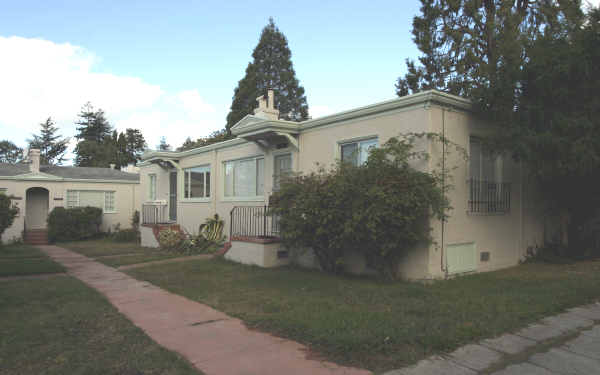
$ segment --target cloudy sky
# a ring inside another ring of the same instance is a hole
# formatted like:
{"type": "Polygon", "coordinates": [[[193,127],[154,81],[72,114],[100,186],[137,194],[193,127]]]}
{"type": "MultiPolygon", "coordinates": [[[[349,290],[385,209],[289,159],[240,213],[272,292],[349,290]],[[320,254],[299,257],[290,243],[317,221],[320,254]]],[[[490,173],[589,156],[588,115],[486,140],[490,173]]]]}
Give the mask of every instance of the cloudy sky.
{"type": "Polygon", "coordinates": [[[187,136],[197,138],[224,127],[235,85],[242,77],[262,29],[271,15],[288,39],[297,76],[306,90],[311,116],[316,117],[394,97],[395,79],[404,72],[404,59],[418,56],[410,35],[412,18],[418,11],[419,1],[341,1],[265,2],[229,1],[217,2],[179,1],[34,1],[23,0],[3,3],[0,22],[0,139],[8,139],[23,147],[42,121],[51,115],[65,136],[74,136],[77,113],[86,101],[105,111],[112,125],[120,130],[130,127],[141,129],[152,149],[163,135],[172,146],[179,146],[187,136]]]}

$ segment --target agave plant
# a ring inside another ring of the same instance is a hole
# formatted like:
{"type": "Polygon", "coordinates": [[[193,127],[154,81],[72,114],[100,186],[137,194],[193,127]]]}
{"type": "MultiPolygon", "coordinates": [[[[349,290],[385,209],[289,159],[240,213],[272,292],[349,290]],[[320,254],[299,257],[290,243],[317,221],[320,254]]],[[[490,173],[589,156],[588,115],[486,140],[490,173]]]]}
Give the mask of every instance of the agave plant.
{"type": "Polygon", "coordinates": [[[218,214],[215,214],[214,217],[206,219],[205,223],[200,225],[199,229],[199,233],[205,238],[209,241],[219,243],[225,240],[225,236],[223,235],[224,221],[220,218],[218,214]]]}

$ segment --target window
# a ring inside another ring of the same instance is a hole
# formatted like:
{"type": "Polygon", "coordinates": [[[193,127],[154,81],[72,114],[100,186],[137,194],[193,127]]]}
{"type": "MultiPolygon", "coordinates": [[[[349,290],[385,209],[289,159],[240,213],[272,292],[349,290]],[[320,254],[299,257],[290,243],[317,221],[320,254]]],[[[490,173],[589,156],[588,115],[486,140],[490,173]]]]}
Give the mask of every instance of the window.
{"type": "Polygon", "coordinates": [[[104,192],[104,212],[115,212],[115,192],[113,191],[108,191],[104,192]]]}
{"type": "Polygon", "coordinates": [[[256,197],[263,196],[264,192],[264,158],[260,157],[247,159],[224,162],[224,193],[225,197],[256,197]]]}
{"type": "Polygon", "coordinates": [[[367,140],[352,142],[345,143],[341,145],[341,158],[342,162],[346,162],[356,166],[362,165],[367,161],[370,149],[378,146],[378,142],[377,138],[367,139],[367,140]]]}
{"type": "Polygon", "coordinates": [[[156,175],[154,174],[150,174],[149,177],[149,200],[154,201],[156,200],[156,175]]]}
{"type": "Polygon", "coordinates": [[[210,198],[210,166],[204,166],[202,167],[197,167],[184,169],[184,196],[186,199],[197,198],[210,198]]]}
{"type": "Polygon", "coordinates": [[[6,194],[7,188],[0,188],[0,194],[6,194]]]}
{"type": "Polygon", "coordinates": [[[274,165],[273,186],[273,190],[278,191],[280,187],[280,183],[281,177],[288,175],[292,172],[292,161],[291,154],[286,154],[282,155],[276,155],[274,158],[274,165]]]}
{"type": "Polygon", "coordinates": [[[88,206],[101,208],[104,213],[112,213],[116,212],[115,197],[115,191],[105,191],[71,190],[67,190],[67,208],[80,207],[84,207],[88,206]]]}
{"type": "Polygon", "coordinates": [[[471,137],[469,145],[470,149],[469,166],[470,180],[468,208],[470,212],[487,213],[504,213],[510,211],[510,183],[504,182],[504,163],[501,155],[494,155],[488,151],[479,138],[471,137]]]}

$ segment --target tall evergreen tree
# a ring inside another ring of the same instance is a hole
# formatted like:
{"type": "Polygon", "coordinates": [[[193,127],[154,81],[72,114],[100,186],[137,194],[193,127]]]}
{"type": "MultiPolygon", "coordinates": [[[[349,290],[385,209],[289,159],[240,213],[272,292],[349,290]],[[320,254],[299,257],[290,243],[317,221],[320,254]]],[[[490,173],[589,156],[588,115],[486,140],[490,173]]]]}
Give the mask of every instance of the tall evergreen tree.
{"type": "Polygon", "coordinates": [[[226,131],[229,136],[231,127],[245,116],[252,113],[257,106],[256,98],[267,93],[267,88],[275,89],[275,106],[279,110],[281,119],[293,121],[301,121],[308,118],[308,107],[304,89],[296,78],[291,59],[291,54],[286,37],[275,25],[271,17],[268,24],[263,28],[259,42],[252,54],[253,60],[246,69],[246,73],[235,89],[230,112],[227,117],[226,131]]]}
{"type": "Polygon", "coordinates": [[[19,147],[12,142],[8,140],[2,140],[0,143],[0,163],[15,163],[21,160],[23,156],[23,149],[19,147]]]}
{"type": "Polygon", "coordinates": [[[75,163],[77,166],[98,167],[106,167],[115,162],[116,146],[112,136],[112,128],[101,109],[95,110],[89,101],[83,106],[79,116],[79,120],[76,122],[78,134],[76,136],[78,142],[74,152],[76,153],[75,163]]]}
{"type": "Polygon", "coordinates": [[[516,106],[519,89],[518,83],[524,64],[528,61],[527,46],[533,41],[544,35],[556,34],[564,31],[565,21],[570,28],[577,27],[581,14],[581,0],[560,1],[556,0],[533,1],[525,0],[421,0],[421,15],[414,17],[412,33],[416,44],[423,56],[418,58],[420,65],[407,59],[407,75],[398,79],[396,87],[399,96],[430,89],[437,89],[469,98],[488,110],[505,111],[516,106]]]}
{"type": "Polygon", "coordinates": [[[146,142],[140,130],[139,129],[127,128],[124,134],[125,153],[127,156],[126,160],[126,164],[132,163],[135,164],[141,160],[141,156],[146,147],[146,142]]]}
{"type": "Polygon", "coordinates": [[[170,144],[167,143],[166,138],[167,137],[162,136],[159,143],[158,148],[161,151],[171,151],[172,148],[170,144]]]}
{"type": "Polygon", "coordinates": [[[40,123],[40,135],[33,135],[33,138],[28,140],[29,148],[35,148],[40,150],[40,158],[42,164],[59,165],[65,161],[65,154],[67,150],[70,139],[61,137],[62,136],[56,134],[58,128],[49,116],[44,123],[40,123]]]}

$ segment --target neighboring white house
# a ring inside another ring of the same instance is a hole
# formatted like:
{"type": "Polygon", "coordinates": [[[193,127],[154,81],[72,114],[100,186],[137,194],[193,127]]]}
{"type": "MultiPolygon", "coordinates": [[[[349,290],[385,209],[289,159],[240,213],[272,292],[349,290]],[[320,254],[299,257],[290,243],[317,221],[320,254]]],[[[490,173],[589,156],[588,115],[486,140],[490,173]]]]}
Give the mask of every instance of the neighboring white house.
{"type": "MultiPolygon", "coordinates": [[[[327,166],[340,159],[362,164],[366,158],[369,148],[383,144],[391,137],[410,132],[433,132],[441,134],[468,151],[470,157],[468,162],[457,153],[451,154],[443,163],[457,168],[453,172],[453,188],[449,195],[452,207],[451,216],[445,223],[435,220],[431,222],[435,244],[413,249],[400,265],[399,272],[407,279],[441,278],[456,274],[493,270],[518,264],[529,248],[544,243],[543,215],[528,173],[510,158],[490,157],[479,140],[491,130],[472,113],[470,102],[462,98],[436,91],[428,91],[302,122],[279,121],[271,91],[268,98],[260,98],[255,114],[246,116],[232,128],[235,139],[182,152],[153,151],[143,154],[141,166],[142,239],[144,245],[156,245],[155,235],[159,224],[175,223],[189,232],[196,232],[205,219],[217,213],[226,221],[226,233],[234,241],[226,257],[246,263],[270,266],[288,263],[292,258],[303,264],[311,263],[309,257],[290,254],[274,240],[278,234],[277,223],[262,214],[271,194],[277,190],[280,176],[290,172],[307,172],[315,169],[317,163],[327,166]]],[[[430,153],[432,159],[415,167],[428,172],[436,168],[443,155],[440,143],[425,141],[419,146],[430,153]]],[[[368,272],[365,261],[356,254],[349,254],[344,260],[347,270],[357,273],[368,272]]]]}
{"type": "Polygon", "coordinates": [[[40,150],[30,149],[27,161],[14,164],[0,163],[0,191],[12,197],[14,205],[18,207],[19,212],[12,225],[2,235],[3,242],[19,239],[33,231],[37,233],[45,231],[48,213],[55,207],[95,206],[103,209],[102,230],[112,229],[117,223],[123,228],[130,227],[132,215],[139,205],[139,174],[125,172],[109,168],[76,167],[66,166],[40,165],[40,150]]]}

